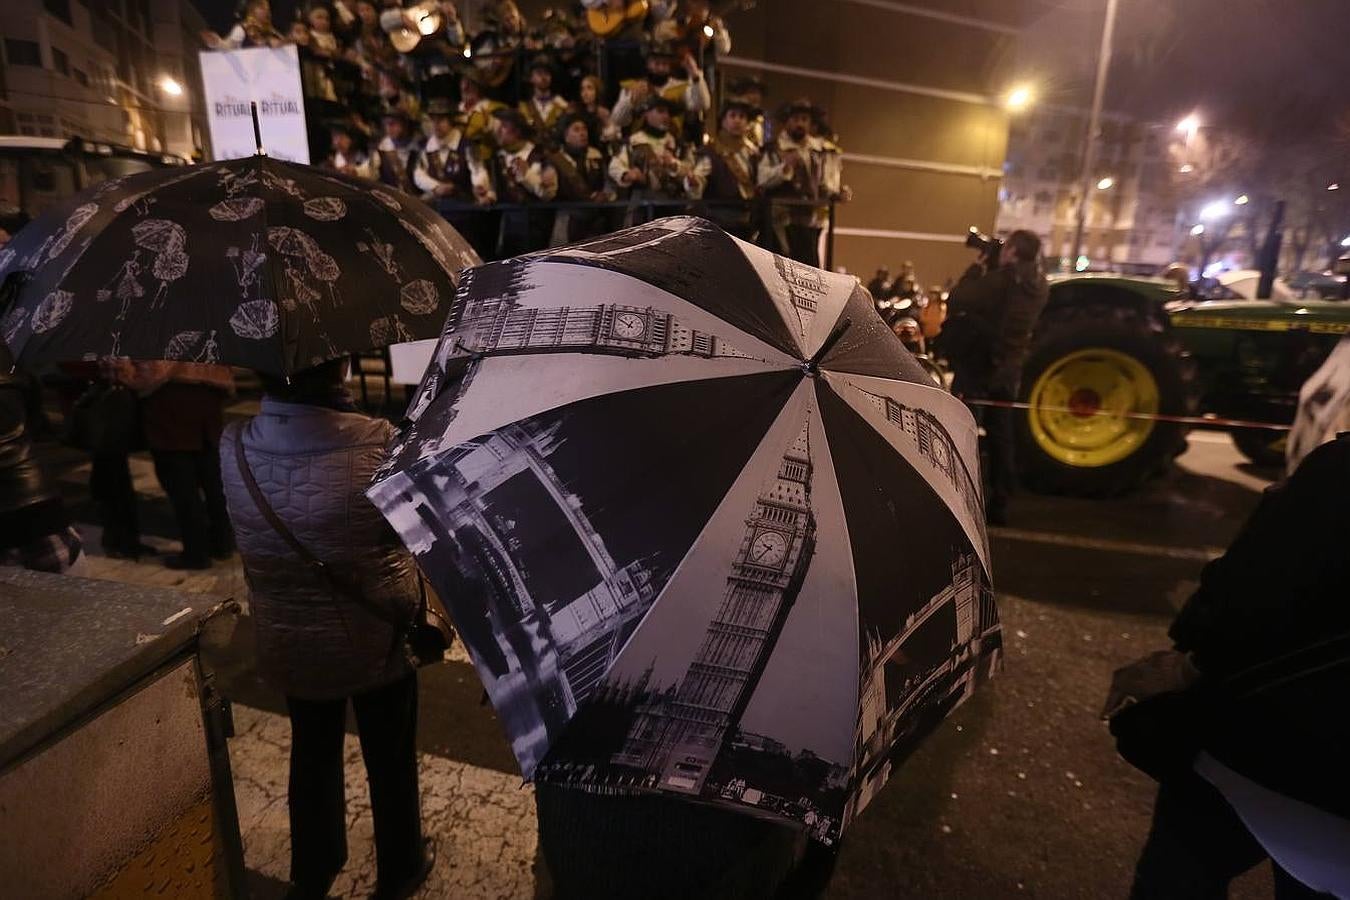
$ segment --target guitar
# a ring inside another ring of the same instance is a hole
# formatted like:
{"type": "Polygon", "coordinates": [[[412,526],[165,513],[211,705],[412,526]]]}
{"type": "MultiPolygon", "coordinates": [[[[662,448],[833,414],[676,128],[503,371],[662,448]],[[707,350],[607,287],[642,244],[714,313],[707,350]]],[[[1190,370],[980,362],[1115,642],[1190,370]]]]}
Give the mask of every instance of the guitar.
{"type": "Polygon", "coordinates": [[[631,23],[642,21],[648,15],[649,7],[647,0],[610,0],[598,8],[586,10],[587,25],[598,38],[606,39],[615,36],[631,23]]]}

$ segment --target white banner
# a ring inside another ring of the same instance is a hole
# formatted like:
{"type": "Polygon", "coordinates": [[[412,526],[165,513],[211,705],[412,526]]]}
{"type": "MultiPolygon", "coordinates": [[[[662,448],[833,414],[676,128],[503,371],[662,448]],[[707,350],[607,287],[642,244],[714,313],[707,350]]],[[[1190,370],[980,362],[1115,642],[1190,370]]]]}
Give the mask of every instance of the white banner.
{"type": "Polygon", "coordinates": [[[221,160],[252,156],[256,150],[250,103],[257,103],[263,148],[270,157],[306,164],[310,163],[298,54],[294,44],[278,48],[253,48],[225,51],[201,51],[200,60],[214,159],[221,160]]]}

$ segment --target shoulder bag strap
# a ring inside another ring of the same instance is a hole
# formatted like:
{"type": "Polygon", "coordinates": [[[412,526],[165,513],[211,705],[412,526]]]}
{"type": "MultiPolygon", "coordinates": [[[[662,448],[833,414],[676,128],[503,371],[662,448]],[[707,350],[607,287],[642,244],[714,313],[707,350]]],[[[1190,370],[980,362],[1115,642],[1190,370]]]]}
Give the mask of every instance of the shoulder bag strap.
{"type": "Polygon", "coordinates": [[[396,628],[404,627],[407,623],[385,611],[369,601],[360,590],[351,585],[334,573],[328,565],[313,555],[298,539],[285,524],[266,499],[256,482],[247,461],[242,428],[236,432],[235,447],[235,457],[241,477],[256,507],[270,526],[305,564],[314,569],[330,588],[356,602],[373,615],[396,628]]]}

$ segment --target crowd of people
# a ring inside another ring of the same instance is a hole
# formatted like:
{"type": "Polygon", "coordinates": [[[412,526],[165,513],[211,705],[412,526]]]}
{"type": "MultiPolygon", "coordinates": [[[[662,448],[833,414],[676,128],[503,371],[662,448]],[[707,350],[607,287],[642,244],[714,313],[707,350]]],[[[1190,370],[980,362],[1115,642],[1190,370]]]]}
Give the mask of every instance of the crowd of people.
{"type": "Polygon", "coordinates": [[[404,5],[397,0],[309,2],[288,29],[273,21],[269,0],[247,0],[238,24],[225,36],[207,32],[204,42],[217,49],[294,43],[299,49],[313,157],[335,171],[380,182],[430,202],[489,260],[602,234],[650,216],[692,212],[710,217],[732,234],[817,266],[831,203],[850,196],[841,179],[841,152],[824,110],[803,98],[780,104],[771,116],[764,111],[768,86],[757,77],[723,78],[716,61],[731,51],[731,33],[707,0],[668,0],[647,4],[645,13],[627,19],[625,4],[586,0],[571,11],[549,10],[538,23],[529,23],[512,0],[495,3],[471,33],[453,1],[404,5]]]}

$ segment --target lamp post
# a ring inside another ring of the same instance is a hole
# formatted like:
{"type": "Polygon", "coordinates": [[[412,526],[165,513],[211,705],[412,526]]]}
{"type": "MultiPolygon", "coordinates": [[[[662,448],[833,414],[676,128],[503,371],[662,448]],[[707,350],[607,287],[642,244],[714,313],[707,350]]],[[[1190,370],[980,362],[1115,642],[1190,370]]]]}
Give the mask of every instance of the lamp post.
{"type": "Polygon", "coordinates": [[[1090,116],[1082,154],[1081,182],[1079,191],[1075,230],[1070,259],[1078,259],[1081,250],[1087,212],[1088,199],[1092,184],[1092,177],[1097,155],[1097,135],[1112,49],[1112,41],[1118,0],[1107,0],[1090,116]]]}

